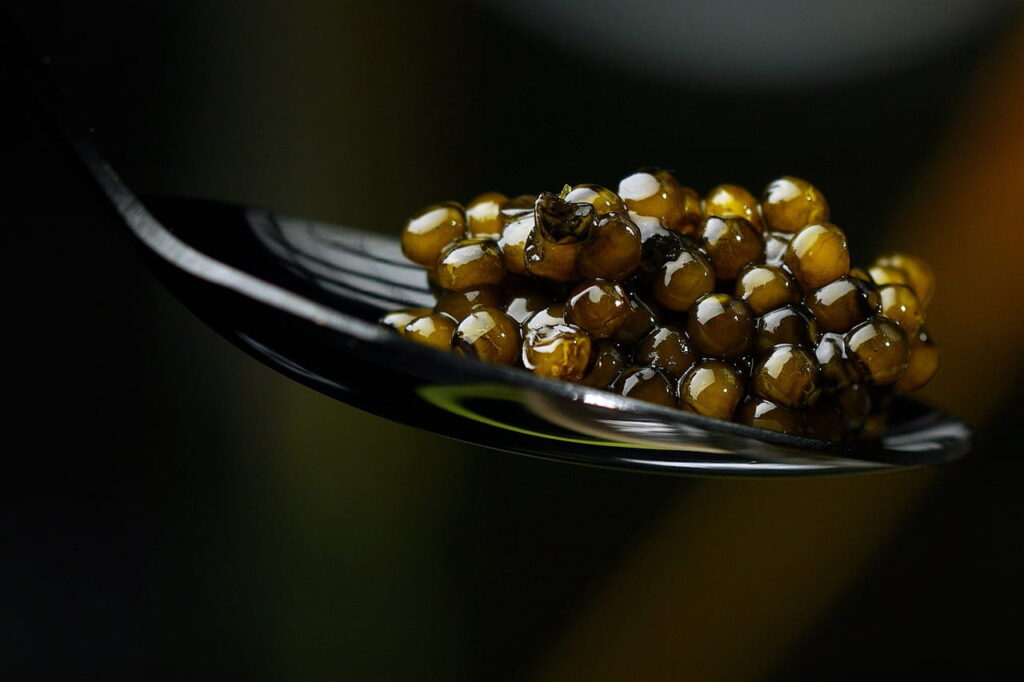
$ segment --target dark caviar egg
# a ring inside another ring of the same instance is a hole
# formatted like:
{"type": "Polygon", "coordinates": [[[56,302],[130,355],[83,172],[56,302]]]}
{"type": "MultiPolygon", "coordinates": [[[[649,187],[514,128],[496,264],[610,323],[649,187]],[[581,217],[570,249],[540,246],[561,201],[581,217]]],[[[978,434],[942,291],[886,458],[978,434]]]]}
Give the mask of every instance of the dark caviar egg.
{"type": "Polygon", "coordinates": [[[806,297],[805,304],[807,309],[813,316],[821,330],[825,332],[845,332],[874,314],[878,305],[878,294],[863,281],[851,276],[843,276],[814,291],[806,297]]]}
{"type": "Polygon", "coordinates": [[[816,322],[807,314],[805,310],[795,305],[786,305],[763,315],[758,318],[755,328],[755,347],[758,353],[763,354],[769,352],[772,347],[782,344],[801,345],[805,347],[813,347],[817,342],[820,335],[816,322]]]}
{"type": "Polygon", "coordinates": [[[730,364],[717,360],[705,360],[692,367],[680,380],[678,389],[680,404],[682,409],[709,417],[726,420],[730,420],[737,406],[744,396],[745,388],[744,383],[738,371],[730,364]]]}
{"type": "Polygon", "coordinates": [[[740,405],[736,413],[736,421],[747,425],[793,435],[802,435],[804,431],[803,419],[800,412],[792,410],[764,399],[749,395],[740,405]]]}
{"type": "Polygon", "coordinates": [[[749,351],[753,346],[755,331],[753,314],[745,303],[726,294],[707,294],[696,302],[688,317],[687,331],[695,349],[705,355],[724,358],[737,357],[749,351]]]}
{"type": "Polygon", "coordinates": [[[854,327],[845,335],[845,344],[851,358],[865,373],[870,383],[877,385],[887,385],[896,382],[907,368],[910,356],[910,344],[904,331],[895,323],[884,317],[876,316],[854,327]]]}
{"type": "Polygon", "coordinates": [[[519,360],[521,339],[520,326],[511,318],[497,307],[481,306],[472,311],[458,326],[454,336],[454,347],[457,353],[474,357],[485,362],[506,365],[514,365],[519,360]]]}
{"type": "Polygon", "coordinates": [[[624,178],[619,185],[618,193],[629,210],[641,215],[657,218],[666,229],[685,234],[694,233],[698,227],[702,217],[700,196],[693,190],[680,185],[669,171],[654,169],[644,169],[624,178]]]}
{"type": "Polygon", "coordinates": [[[751,264],[742,270],[736,280],[734,296],[747,303],[755,314],[761,315],[784,305],[799,302],[801,296],[799,287],[790,275],[781,267],[767,264],[751,264]]]}
{"type": "Polygon", "coordinates": [[[653,367],[634,366],[627,369],[621,374],[616,382],[619,393],[624,396],[650,402],[667,407],[677,407],[677,398],[673,385],[666,373],[653,367]]]}
{"type": "Polygon", "coordinates": [[[610,388],[626,367],[626,359],[618,345],[610,340],[599,340],[592,346],[590,366],[581,382],[595,388],[610,388]]]}
{"type": "Polygon", "coordinates": [[[652,291],[657,301],[668,309],[678,311],[686,311],[701,297],[712,292],[714,288],[715,276],[710,263],[702,252],[694,248],[682,248],[677,256],[663,264],[655,275],[652,284],[652,291]]]}
{"type": "Polygon", "coordinates": [[[785,264],[805,289],[815,289],[825,285],[849,272],[850,257],[845,234],[836,226],[830,223],[817,223],[802,228],[794,235],[787,248],[784,258],[785,264]]]}
{"type": "Polygon", "coordinates": [[[594,279],[623,280],[633,273],[640,264],[642,244],[640,230],[624,213],[608,213],[597,217],[589,235],[579,248],[576,264],[581,276],[594,279]]]}
{"type": "Polygon", "coordinates": [[[465,291],[446,291],[439,297],[434,312],[446,314],[457,322],[461,322],[476,306],[483,305],[495,307],[500,306],[503,299],[503,294],[497,286],[487,286],[474,289],[469,289],[465,291]]]}
{"type": "Polygon", "coordinates": [[[437,283],[445,290],[454,291],[464,291],[481,287],[500,284],[504,280],[505,274],[503,256],[496,242],[486,239],[464,239],[452,243],[443,250],[437,263],[436,274],[437,283]]]}
{"type": "Polygon", "coordinates": [[[612,336],[628,318],[631,312],[630,302],[623,288],[617,283],[600,280],[593,280],[582,285],[575,291],[569,301],[568,316],[571,322],[579,326],[598,339],[612,336]]]}
{"type": "Polygon", "coordinates": [[[524,366],[540,376],[576,382],[581,380],[587,368],[591,352],[591,338],[585,331],[573,325],[560,324],[553,326],[543,326],[529,332],[525,337],[522,348],[522,358],[524,366]]]}
{"type": "Polygon", "coordinates": [[[452,346],[452,340],[456,330],[456,322],[451,318],[441,313],[432,313],[414,319],[407,324],[403,331],[403,336],[412,341],[441,350],[450,350],[452,346]]]}
{"type": "Polygon", "coordinates": [[[753,388],[758,395],[785,407],[794,408],[804,408],[815,402],[819,389],[819,366],[812,352],[798,346],[788,345],[781,345],[773,348],[759,363],[754,370],[753,388]]]}
{"type": "Polygon", "coordinates": [[[741,217],[721,217],[713,216],[706,219],[702,226],[700,234],[703,248],[708,255],[717,279],[734,280],[743,268],[752,263],[760,263],[764,261],[764,241],[749,221],[741,217]]]}
{"type": "Polygon", "coordinates": [[[694,364],[698,361],[699,357],[691,347],[684,333],[668,327],[660,327],[652,330],[641,342],[637,348],[635,355],[635,361],[639,364],[657,367],[677,378],[681,376],[694,364]]]}

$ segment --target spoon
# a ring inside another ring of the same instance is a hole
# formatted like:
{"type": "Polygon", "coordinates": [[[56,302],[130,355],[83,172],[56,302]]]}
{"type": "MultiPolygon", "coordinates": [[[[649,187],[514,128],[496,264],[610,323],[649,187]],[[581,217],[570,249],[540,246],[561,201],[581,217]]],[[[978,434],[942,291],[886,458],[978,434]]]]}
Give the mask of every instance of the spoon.
{"type": "Polygon", "coordinates": [[[404,259],[396,238],[256,208],[208,201],[170,198],[140,199],[117,175],[85,130],[70,117],[43,62],[21,59],[16,70],[35,105],[44,113],[115,209],[152,271],[180,300],[211,327],[256,358],[284,374],[339,401],[401,423],[488,448],[544,458],[615,468],[687,474],[760,476],[775,475],[840,474],[888,470],[947,462],[967,452],[970,432],[960,420],[909,399],[898,397],[890,413],[890,425],[877,442],[836,443],[777,433],[638,401],[602,390],[539,377],[524,370],[488,364],[412,343],[375,323],[383,313],[399,308],[434,304],[424,270],[404,259]]]}

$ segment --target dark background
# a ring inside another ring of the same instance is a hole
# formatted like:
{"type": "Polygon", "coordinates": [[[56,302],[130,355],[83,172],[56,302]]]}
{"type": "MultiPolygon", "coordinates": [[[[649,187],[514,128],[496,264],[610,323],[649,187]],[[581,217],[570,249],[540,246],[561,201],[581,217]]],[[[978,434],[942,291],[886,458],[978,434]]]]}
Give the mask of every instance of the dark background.
{"type": "MultiPolygon", "coordinates": [[[[999,399],[976,403],[972,384],[930,395],[977,425],[977,447],[963,463],[936,470],[843,479],[784,481],[684,479],[589,469],[480,450],[382,421],[312,393],[255,363],[192,318],[142,267],[112,214],[32,112],[4,71],[3,229],[9,404],[6,484],[0,506],[0,680],[214,679],[573,679],[828,680],[993,674],[1013,668],[1020,613],[1021,486],[1019,358],[992,357],[984,348],[943,358],[952,372],[1004,375],[999,399]]],[[[477,3],[143,3],[122,1],[42,8],[16,2],[10,13],[81,109],[117,168],[139,191],[232,200],[392,233],[415,208],[443,197],[466,199],[490,187],[513,194],[590,180],[611,186],[636,166],[665,165],[701,192],[723,180],[758,188],[785,171],[811,178],[823,191],[863,260],[884,243],[910,239],[895,217],[938,165],[944,140],[956,135],[979,73],[999,73],[997,50],[1014,36],[1020,13],[998,9],[928,54],[837,81],[749,84],[641,72],[560,42],[477,3]]],[[[1012,316],[992,322],[1024,332],[1012,316]]]]}

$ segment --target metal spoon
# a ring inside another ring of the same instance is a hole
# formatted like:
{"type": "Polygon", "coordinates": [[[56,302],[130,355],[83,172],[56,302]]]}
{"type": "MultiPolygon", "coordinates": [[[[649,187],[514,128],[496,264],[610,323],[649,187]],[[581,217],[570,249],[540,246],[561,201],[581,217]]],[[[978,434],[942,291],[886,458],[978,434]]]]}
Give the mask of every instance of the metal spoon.
{"type": "Polygon", "coordinates": [[[184,199],[139,200],[104,159],[87,133],[70,118],[42,64],[22,62],[19,71],[33,100],[52,121],[139,244],[152,271],[201,319],[253,356],[281,372],[329,396],[382,417],[478,445],[521,454],[615,468],[691,474],[760,476],[868,472],[946,462],[967,452],[970,432],[961,421],[909,399],[897,399],[888,429],[877,443],[834,443],[776,433],[653,405],[589,387],[541,378],[523,370],[485,364],[408,342],[374,323],[384,312],[401,307],[433,304],[424,271],[405,260],[394,238],[248,207],[184,199]]]}

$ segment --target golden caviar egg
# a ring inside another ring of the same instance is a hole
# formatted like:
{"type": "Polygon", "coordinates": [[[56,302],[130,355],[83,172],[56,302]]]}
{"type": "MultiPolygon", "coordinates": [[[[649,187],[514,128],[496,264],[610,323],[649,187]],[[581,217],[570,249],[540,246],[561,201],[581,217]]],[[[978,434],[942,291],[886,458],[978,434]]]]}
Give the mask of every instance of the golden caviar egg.
{"type": "Polygon", "coordinates": [[[380,320],[380,324],[400,334],[404,333],[405,326],[410,322],[416,318],[428,315],[432,312],[429,308],[406,308],[387,313],[380,320]]]}
{"type": "Polygon", "coordinates": [[[436,270],[437,283],[445,290],[454,291],[463,291],[501,283],[505,277],[503,254],[496,242],[488,239],[463,239],[451,244],[442,251],[436,270]]]}
{"type": "Polygon", "coordinates": [[[897,391],[906,392],[917,390],[925,386],[937,373],[939,366],[939,357],[937,349],[925,331],[921,330],[912,337],[910,359],[906,370],[895,383],[894,387],[897,391]]]}
{"type": "Polygon", "coordinates": [[[868,281],[876,285],[895,284],[909,284],[909,278],[907,274],[903,269],[893,266],[879,265],[875,264],[866,269],[866,273],[868,277],[868,281]]]}
{"type": "Polygon", "coordinates": [[[807,225],[829,221],[829,207],[823,194],[815,187],[805,180],[791,176],[784,176],[770,183],[764,190],[761,201],[761,210],[767,229],[785,232],[795,232],[807,225]]]}
{"type": "Polygon", "coordinates": [[[573,203],[584,203],[592,205],[598,215],[615,212],[624,214],[628,211],[621,198],[611,190],[595,184],[580,184],[575,186],[562,197],[565,201],[573,203]]]}
{"type": "Polygon", "coordinates": [[[405,326],[402,335],[409,340],[441,350],[451,350],[453,336],[456,330],[456,323],[448,316],[438,313],[433,313],[414,319],[405,326]]]}
{"type": "Polygon", "coordinates": [[[695,349],[705,355],[724,358],[738,357],[752,349],[755,334],[754,317],[747,304],[726,294],[712,293],[699,298],[690,312],[687,323],[687,332],[695,349]]]}
{"type": "Polygon", "coordinates": [[[743,269],[737,276],[734,293],[735,297],[745,301],[756,315],[761,315],[784,305],[799,302],[801,297],[799,287],[790,275],[780,267],[766,264],[752,264],[743,269]]]}
{"type": "Polygon", "coordinates": [[[689,343],[684,333],[667,327],[654,328],[642,341],[635,351],[635,362],[642,365],[651,366],[661,369],[676,378],[680,377],[694,364],[700,359],[689,343]]]}
{"type": "Polygon", "coordinates": [[[821,378],[823,386],[828,389],[841,389],[857,379],[858,375],[856,369],[852,367],[846,351],[845,342],[841,334],[828,332],[823,334],[815,349],[815,356],[821,371],[821,378]]]}
{"type": "Polygon", "coordinates": [[[465,237],[465,217],[462,207],[454,202],[445,202],[432,205],[415,214],[406,224],[401,236],[401,245],[403,253],[412,261],[428,268],[434,268],[443,249],[452,242],[465,237]]]}
{"type": "Polygon", "coordinates": [[[683,248],[675,258],[664,263],[655,275],[652,284],[652,292],[656,300],[668,309],[678,311],[687,311],[698,298],[713,291],[715,279],[711,264],[699,250],[692,248],[683,248]]]}
{"type": "Polygon", "coordinates": [[[878,295],[863,281],[851,276],[843,276],[814,291],[806,298],[805,305],[816,321],[821,330],[827,332],[845,332],[874,314],[879,300],[878,295]]]}
{"type": "Polygon", "coordinates": [[[522,323],[524,334],[546,326],[558,326],[567,324],[566,318],[567,312],[567,304],[555,303],[535,313],[522,323]]]}
{"type": "Polygon", "coordinates": [[[927,307],[933,297],[935,286],[935,274],[931,267],[921,259],[907,254],[891,253],[880,257],[875,262],[877,266],[898,268],[904,272],[909,280],[908,284],[914,291],[923,307],[927,307]]]}
{"type": "Polygon", "coordinates": [[[608,388],[612,386],[626,367],[626,359],[617,344],[610,340],[600,340],[595,343],[591,352],[591,364],[586,374],[582,380],[583,384],[596,388],[608,388]]]}
{"type": "Polygon", "coordinates": [[[633,294],[629,299],[630,313],[614,335],[614,341],[632,347],[647,335],[658,323],[658,316],[650,304],[633,294]]]}
{"type": "Polygon", "coordinates": [[[764,357],[754,370],[754,390],[760,396],[785,407],[802,409],[813,403],[819,390],[818,383],[819,368],[813,353],[798,346],[782,345],[773,348],[769,354],[764,357]]]}
{"type": "Polygon", "coordinates": [[[815,321],[808,316],[801,307],[793,305],[787,305],[764,314],[758,318],[755,327],[755,350],[762,355],[769,352],[773,346],[783,344],[800,345],[808,348],[813,347],[819,340],[819,331],[815,321]]]}
{"type": "Polygon", "coordinates": [[[569,320],[589,333],[596,339],[611,337],[627,319],[632,311],[628,297],[621,286],[613,282],[601,280],[593,280],[580,286],[571,297],[567,316],[569,320]]]}
{"type": "Polygon", "coordinates": [[[850,357],[862,370],[873,385],[887,385],[896,382],[906,369],[909,361],[910,345],[906,334],[897,324],[883,317],[876,316],[854,327],[845,336],[846,347],[850,357]]]}
{"type": "Polygon", "coordinates": [[[529,274],[526,267],[525,252],[526,246],[534,230],[535,222],[532,211],[506,224],[501,237],[498,241],[498,245],[502,252],[505,269],[509,274],[522,276],[529,274]]]}
{"type": "Polygon", "coordinates": [[[740,405],[735,416],[736,421],[746,425],[792,435],[803,435],[804,429],[802,417],[800,413],[764,399],[749,395],[740,405]]]}
{"type": "Polygon", "coordinates": [[[581,275],[593,279],[623,280],[633,273],[640,264],[642,243],[639,228],[623,213],[609,213],[600,216],[596,219],[589,235],[579,249],[576,264],[581,275]]]}
{"type": "Polygon", "coordinates": [[[589,234],[595,215],[594,206],[587,204],[566,202],[552,193],[542,193],[536,202],[535,209],[536,224],[526,243],[524,254],[527,271],[534,276],[557,282],[568,282],[581,279],[576,263],[577,257],[583,241],[589,234]]]}
{"type": "Polygon", "coordinates": [[[497,192],[488,192],[478,196],[467,205],[465,211],[467,236],[480,238],[499,239],[504,225],[501,210],[508,200],[506,196],[497,192]]]}
{"type": "Polygon", "coordinates": [[[850,257],[846,237],[841,229],[830,223],[820,223],[806,226],[795,234],[788,247],[784,258],[785,264],[805,289],[817,289],[848,273],[850,262],[850,257]]]}
{"type": "Polygon", "coordinates": [[[558,282],[568,282],[580,279],[580,274],[576,265],[577,256],[582,244],[576,241],[569,239],[563,242],[553,242],[539,236],[539,231],[535,230],[531,235],[524,251],[527,271],[534,276],[558,282]]]}
{"type": "Polygon", "coordinates": [[[701,202],[700,196],[692,189],[680,185],[669,171],[654,169],[644,169],[624,178],[619,184],[618,193],[629,210],[641,215],[657,218],[666,229],[685,234],[696,232],[702,219],[701,202]]]}
{"type": "Polygon", "coordinates": [[[522,358],[524,367],[541,376],[575,382],[581,380],[587,368],[591,352],[591,338],[585,331],[573,325],[558,325],[554,326],[544,326],[529,332],[523,341],[522,358]]]}
{"type": "Polygon", "coordinates": [[[521,289],[513,292],[508,298],[504,308],[505,312],[516,321],[522,325],[531,315],[553,304],[552,299],[544,294],[535,290],[527,289],[521,289]]]}
{"type": "Polygon", "coordinates": [[[668,376],[659,369],[651,367],[634,366],[629,368],[622,373],[616,383],[619,393],[624,396],[668,407],[676,407],[677,399],[674,387],[668,376]]]}
{"type": "Polygon", "coordinates": [[[784,264],[785,254],[792,239],[793,233],[773,231],[766,231],[763,235],[765,242],[765,263],[776,266],[781,266],[784,264]]]}
{"type": "Polygon", "coordinates": [[[488,286],[459,292],[455,291],[445,291],[440,297],[433,311],[444,314],[459,322],[465,318],[474,307],[481,305],[496,307],[500,306],[503,296],[499,288],[492,286],[488,286]]]}
{"type": "Polygon", "coordinates": [[[457,327],[454,338],[454,347],[458,354],[475,357],[481,361],[505,365],[515,365],[519,358],[521,341],[519,324],[497,307],[482,306],[473,310],[457,327]]]}
{"type": "Polygon", "coordinates": [[[680,379],[678,391],[681,409],[717,419],[730,420],[744,394],[745,389],[743,381],[736,368],[725,362],[717,360],[704,360],[693,367],[680,379]]]}
{"type": "Polygon", "coordinates": [[[743,268],[750,264],[764,262],[764,243],[760,235],[746,218],[732,217],[725,218],[711,216],[704,221],[700,233],[703,246],[712,264],[716,278],[723,280],[734,280],[743,268]]]}
{"type": "Polygon", "coordinates": [[[758,200],[744,187],[733,184],[721,184],[709,191],[704,200],[704,216],[733,217],[741,217],[749,221],[758,232],[764,232],[764,223],[760,212],[758,200]]]}
{"type": "Polygon", "coordinates": [[[923,308],[916,295],[909,286],[898,284],[889,284],[878,287],[877,294],[878,300],[877,309],[879,313],[901,326],[909,337],[913,337],[921,327],[924,321],[924,313],[923,308]]]}

